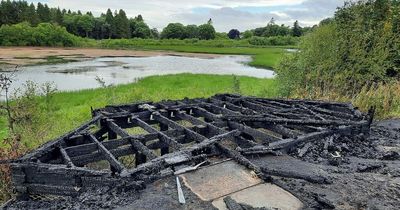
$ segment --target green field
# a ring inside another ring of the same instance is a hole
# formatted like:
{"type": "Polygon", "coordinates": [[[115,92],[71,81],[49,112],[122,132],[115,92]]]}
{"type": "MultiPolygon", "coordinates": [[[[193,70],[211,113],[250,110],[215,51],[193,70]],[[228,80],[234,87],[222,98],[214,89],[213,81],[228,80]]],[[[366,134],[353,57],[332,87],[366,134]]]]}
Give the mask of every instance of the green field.
{"type": "MultiPolygon", "coordinates": [[[[193,98],[200,97],[208,97],[218,93],[231,93],[238,89],[234,87],[234,76],[201,75],[189,74],[180,74],[178,75],[154,76],[145,78],[136,83],[124,85],[120,85],[113,87],[71,92],[60,92],[53,95],[50,103],[52,107],[50,111],[45,109],[46,105],[45,98],[41,97],[36,98],[40,110],[35,113],[34,121],[34,125],[30,126],[26,125],[18,127],[22,137],[22,142],[29,148],[33,148],[72,129],[90,118],[90,107],[97,108],[103,107],[108,104],[116,104],[143,101],[158,101],[166,99],[182,99],[185,97],[193,98]]],[[[275,80],[271,79],[260,79],[248,77],[237,77],[239,81],[240,94],[268,97],[273,97],[277,95],[277,85],[275,80]]],[[[6,128],[4,121],[0,134],[0,139],[5,138],[6,128]]]]}

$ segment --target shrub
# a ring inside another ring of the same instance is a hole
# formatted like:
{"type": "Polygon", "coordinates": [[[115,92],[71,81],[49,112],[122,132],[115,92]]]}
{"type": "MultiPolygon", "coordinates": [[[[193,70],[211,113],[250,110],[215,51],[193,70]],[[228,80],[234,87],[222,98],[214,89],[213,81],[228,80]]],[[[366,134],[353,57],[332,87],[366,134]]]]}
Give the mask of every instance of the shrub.
{"type": "Polygon", "coordinates": [[[298,37],[286,36],[280,36],[264,37],[260,37],[254,36],[250,38],[248,42],[252,45],[261,46],[279,46],[290,45],[294,45],[298,44],[299,40],[299,38],[298,37]]]}
{"type": "Polygon", "coordinates": [[[28,23],[24,22],[25,23],[21,23],[9,26],[10,25],[2,25],[0,28],[0,45],[5,46],[54,46],[63,47],[80,46],[88,42],[87,39],[80,38],[73,35],[67,32],[65,28],[60,26],[48,23],[42,23],[35,27],[31,27],[28,23]]]}

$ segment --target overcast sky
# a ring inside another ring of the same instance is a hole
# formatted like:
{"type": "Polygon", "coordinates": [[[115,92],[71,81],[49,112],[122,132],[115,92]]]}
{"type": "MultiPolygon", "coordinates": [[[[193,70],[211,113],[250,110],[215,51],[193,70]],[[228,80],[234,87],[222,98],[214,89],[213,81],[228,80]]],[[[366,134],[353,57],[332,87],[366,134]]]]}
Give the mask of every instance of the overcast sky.
{"type": "Polygon", "coordinates": [[[117,0],[43,0],[39,2],[46,3],[52,7],[59,7],[73,10],[92,11],[95,16],[99,15],[104,12],[109,8],[113,10],[122,9],[127,13],[128,17],[134,17],[141,13],[149,27],[161,29],[171,22],[180,22],[184,24],[203,24],[211,17],[216,30],[222,32],[235,28],[241,31],[258,27],[265,26],[269,20],[273,17],[278,24],[292,25],[295,20],[298,20],[302,26],[311,26],[318,23],[320,20],[333,15],[336,8],[343,5],[344,0],[117,0]]]}

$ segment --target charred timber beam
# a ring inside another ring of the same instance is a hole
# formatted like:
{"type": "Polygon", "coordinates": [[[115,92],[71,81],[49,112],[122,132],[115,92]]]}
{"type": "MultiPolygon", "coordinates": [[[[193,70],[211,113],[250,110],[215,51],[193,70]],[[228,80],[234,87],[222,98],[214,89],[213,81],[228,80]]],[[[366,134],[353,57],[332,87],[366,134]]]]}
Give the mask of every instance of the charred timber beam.
{"type": "Polygon", "coordinates": [[[350,119],[354,119],[354,115],[349,114],[342,112],[334,111],[323,108],[312,106],[310,106],[306,108],[308,108],[316,112],[324,114],[329,115],[343,119],[349,120],[350,119]]]}
{"type": "Polygon", "coordinates": [[[217,148],[218,148],[229,157],[235,160],[240,164],[252,170],[258,175],[262,175],[262,171],[260,167],[254,164],[249,160],[238,152],[234,150],[232,150],[225,146],[219,143],[216,144],[217,148]]]}
{"type": "Polygon", "coordinates": [[[284,124],[301,125],[322,126],[332,126],[353,125],[361,125],[365,123],[365,121],[356,122],[352,121],[326,120],[328,121],[312,120],[299,120],[291,119],[279,118],[275,118],[267,117],[262,115],[254,116],[247,116],[243,115],[241,116],[225,116],[224,119],[229,120],[233,120],[241,122],[266,122],[271,123],[284,124]]]}
{"type": "Polygon", "coordinates": [[[64,148],[60,147],[59,149],[65,164],[69,167],[74,167],[74,165],[71,159],[67,153],[64,148]]]}
{"type": "Polygon", "coordinates": [[[157,134],[159,139],[166,144],[171,147],[175,150],[177,150],[182,147],[182,145],[162,132],[159,131],[150,125],[138,118],[134,118],[131,120],[135,121],[137,125],[141,127],[145,130],[150,133],[155,133],[157,134]]]}
{"type": "MultiPolygon", "coordinates": [[[[180,111],[176,113],[176,115],[178,118],[186,120],[190,122],[195,125],[199,125],[206,126],[209,130],[210,134],[213,135],[223,134],[227,132],[223,129],[216,126],[210,123],[205,122],[199,119],[185,113],[185,112],[180,111]]],[[[255,146],[258,145],[258,144],[252,141],[246,139],[240,136],[236,136],[235,139],[235,140],[238,144],[245,145],[255,146]]]]}
{"type": "Polygon", "coordinates": [[[258,113],[251,109],[250,109],[240,106],[238,106],[234,104],[227,101],[222,101],[218,99],[213,98],[212,97],[211,102],[218,104],[219,106],[223,106],[223,107],[237,112],[241,112],[241,113],[250,115],[258,113]]]}
{"type": "Polygon", "coordinates": [[[207,126],[207,127],[209,131],[212,135],[220,134],[225,132],[226,131],[214,125],[203,121],[197,118],[187,114],[185,112],[179,111],[176,114],[177,117],[183,120],[186,120],[190,122],[195,125],[200,125],[207,126]]]}
{"type": "Polygon", "coordinates": [[[265,124],[265,126],[267,129],[279,134],[282,135],[283,138],[295,138],[303,133],[297,132],[296,132],[290,129],[285,127],[282,125],[265,124]]]}
{"type": "Polygon", "coordinates": [[[110,165],[118,171],[118,173],[122,174],[122,173],[126,172],[126,168],[122,165],[110,151],[105,148],[103,144],[102,144],[91,134],[88,135],[88,136],[91,140],[97,144],[99,151],[103,154],[105,158],[110,164],[110,165]]]}
{"type": "Polygon", "coordinates": [[[242,113],[234,111],[233,111],[223,107],[220,107],[210,103],[203,103],[199,105],[202,106],[202,107],[208,109],[206,110],[210,110],[215,113],[227,115],[239,115],[242,113]]]}
{"type": "Polygon", "coordinates": [[[215,121],[219,121],[222,119],[217,115],[212,113],[200,107],[195,107],[197,108],[193,108],[193,112],[198,116],[201,116],[209,120],[215,121]]]}
{"type": "MultiPolygon", "coordinates": [[[[99,152],[92,152],[94,153],[89,153],[73,157],[71,157],[72,162],[76,165],[78,166],[82,166],[87,164],[97,162],[103,160],[105,160],[104,156],[99,152]]],[[[129,155],[133,155],[136,151],[137,152],[130,144],[129,146],[125,146],[110,150],[109,151],[117,158],[123,156],[129,155]]]]}
{"type": "Polygon", "coordinates": [[[305,110],[316,117],[320,119],[318,120],[328,120],[326,119],[319,114],[315,112],[307,107],[303,105],[299,104],[298,106],[303,109],[305,110]]]}
{"type": "Polygon", "coordinates": [[[237,129],[257,139],[261,139],[265,142],[263,143],[269,144],[269,143],[282,140],[282,139],[265,133],[247,126],[235,122],[229,121],[227,125],[233,129],[237,129]]]}
{"type": "Polygon", "coordinates": [[[127,138],[129,138],[129,140],[133,147],[134,148],[138,151],[142,153],[144,155],[150,160],[156,158],[157,156],[150,150],[144,145],[136,138],[130,135],[125,130],[121,129],[118,125],[111,121],[108,121],[108,125],[112,131],[113,130],[116,133],[122,137],[127,138]]]}
{"type": "Polygon", "coordinates": [[[351,135],[351,130],[355,127],[353,126],[340,126],[339,128],[335,129],[327,129],[323,131],[306,134],[295,139],[285,139],[281,141],[277,142],[274,142],[269,145],[270,148],[275,149],[287,149],[285,150],[292,148],[297,145],[301,143],[305,143],[313,141],[324,138],[330,135],[336,134],[343,135],[351,135]]]}
{"type": "Polygon", "coordinates": [[[207,138],[203,136],[198,133],[179,124],[160,114],[161,113],[154,113],[153,115],[154,119],[174,129],[179,130],[183,130],[186,134],[188,136],[193,139],[197,142],[200,142],[207,138]]]}
{"type": "Polygon", "coordinates": [[[256,112],[265,114],[268,116],[273,118],[277,118],[278,117],[272,114],[267,114],[265,113],[271,113],[279,110],[276,109],[274,108],[267,107],[257,104],[247,101],[244,101],[240,102],[242,106],[243,106],[256,111],[256,112]]]}

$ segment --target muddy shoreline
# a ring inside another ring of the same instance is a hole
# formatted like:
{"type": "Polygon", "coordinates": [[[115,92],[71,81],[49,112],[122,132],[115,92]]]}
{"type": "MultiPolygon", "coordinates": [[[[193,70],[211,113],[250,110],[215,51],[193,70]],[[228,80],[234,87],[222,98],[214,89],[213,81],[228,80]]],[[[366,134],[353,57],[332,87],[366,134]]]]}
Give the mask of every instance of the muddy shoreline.
{"type": "Polygon", "coordinates": [[[183,53],[167,51],[156,51],[134,50],[123,50],[105,49],[83,48],[62,48],[40,47],[0,47],[0,67],[26,66],[31,65],[36,65],[59,62],[60,63],[89,60],[91,59],[103,57],[140,57],[163,56],[180,56],[202,58],[215,58],[221,56],[214,54],[192,53],[183,53]]]}

